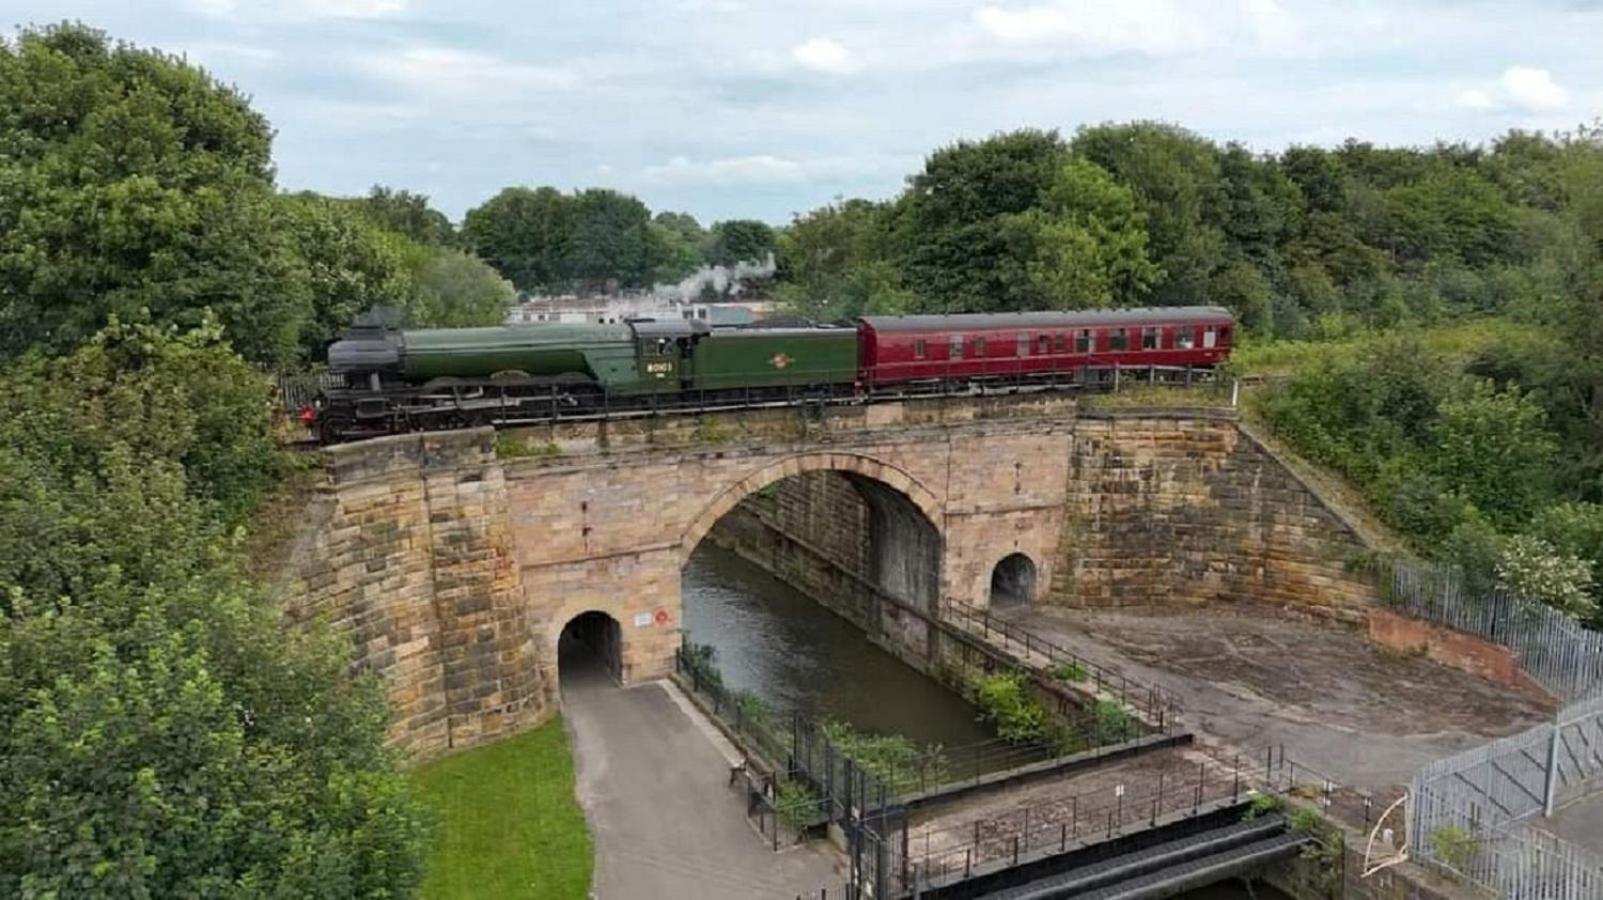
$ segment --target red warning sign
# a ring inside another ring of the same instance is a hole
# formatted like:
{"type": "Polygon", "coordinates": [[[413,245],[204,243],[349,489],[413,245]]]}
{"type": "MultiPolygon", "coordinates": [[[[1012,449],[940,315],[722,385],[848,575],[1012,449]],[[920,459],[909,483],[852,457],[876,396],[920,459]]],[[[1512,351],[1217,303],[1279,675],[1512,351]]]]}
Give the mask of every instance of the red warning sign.
{"type": "Polygon", "coordinates": [[[659,625],[666,625],[669,621],[669,612],[665,609],[660,608],[656,610],[654,617],[656,623],[659,625]]]}

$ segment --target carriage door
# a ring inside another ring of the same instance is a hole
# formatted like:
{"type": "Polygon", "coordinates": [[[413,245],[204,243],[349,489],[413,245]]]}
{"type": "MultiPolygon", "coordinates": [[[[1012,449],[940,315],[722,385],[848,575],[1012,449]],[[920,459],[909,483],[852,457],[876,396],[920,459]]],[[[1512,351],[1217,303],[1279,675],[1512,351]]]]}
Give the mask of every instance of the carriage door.
{"type": "Polygon", "coordinates": [[[1202,345],[1204,349],[1211,349],[1215,347],[1217,343],[1217,329],[1213,326],[1208,326],[1204,328],[1202,339],[1202,345]]]}

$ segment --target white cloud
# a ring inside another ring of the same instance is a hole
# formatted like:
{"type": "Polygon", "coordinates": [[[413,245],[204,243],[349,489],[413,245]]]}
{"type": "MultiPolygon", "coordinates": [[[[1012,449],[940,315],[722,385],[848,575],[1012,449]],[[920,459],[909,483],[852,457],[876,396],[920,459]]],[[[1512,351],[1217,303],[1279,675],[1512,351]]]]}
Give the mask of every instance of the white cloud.
{"type": "Polygon", "coordinates": [[[1018,7],[986,5],[973,12],[973,20],[984,33],[1003,43],[1025,46],[1048,46],[1088,55],[1103,55],[1130,51],[1159,56],[1195,47],[1203,42],[1201,22],[1179,4],[1168,0],[1089,0],[1079,3],[1051,0],[1034,5],[1018,7]]]}
{"type": "Polygon", "coordinates": [[[517,100],[517,93],[567,91],[577,86],[580,80],[577,72],[570,68],[538,65],[505,60],[487,54],[431,45],[413,45],[394,52],[370,54],[357,62],[358,67],[370,75],[399,85],[420,96],[504,103],[517,100]]]}
{"type": "Polygon", "coordinates": [[[1555,82],[1550,73],[1544,69],[1513,65],[1505,70],[1500,81],[1502,89],[1512,105],[1528,111],[1542,111],[1563,108],[1568,102],[1568,93],[1565,88],[1555,82]]]}
{"type": "Polygon", "coordinates": [[[915,157],[879,154],[863,154],[848,156],[831,156],[808,159],[794,159],[765,154],[697,160],[676,155],[664,164],[644,167],[632,181],[653,186],[703,186],[722,185],[793,184],[906,173],[919,160],[915,157]]]}
{"type": "Polygon", "coordinates": [[[828,74],[848,74],[860,68],[849,51],[839,43],[828,38],[817,37],[795,46],[791,51],[792,58],[802,67],[813,71],[828,74]]]}
{"type": "Polygon", "coordinates": [[[1554,80],[1550,72],[1544,69],[1524,66],[1511,66],[1506,68],[1496,83],[1482,87],[1468,88],[1460,91],[1456,99],[1459,106],[1477,111],[1498,111],[1511,109],[1524,112],[1545,112],[1561,109],[1569,104],[1569,92],[1554,80]]]}
{"type": "Polygon", "coordinates": [[[232,43],[201,41],[174,49],[195,64],[211,70],[221,66],[248,68],[260,68],[276,62],[282,56],[278,50],[270,47],[232,43]]]}
{"type": "Polygon", "coordinates": [[[694,162],[683,156],[672,157],[666,164],[646,167],[642,174],[648,182],[667,185],[731,183],[760,183],[793,182],[805,180],[807,168],[800,162],[764,154],[694,162]]]}
{"type": "Polygon", "coordinates": [[[258,22],[300,22],[339,18],[358,19],[380,19],[398,16],[408,10],[409,0],[270,0],[266,2],[242,2],[238,0],[184,0],[192,11],[208,17],[258,22]]]}

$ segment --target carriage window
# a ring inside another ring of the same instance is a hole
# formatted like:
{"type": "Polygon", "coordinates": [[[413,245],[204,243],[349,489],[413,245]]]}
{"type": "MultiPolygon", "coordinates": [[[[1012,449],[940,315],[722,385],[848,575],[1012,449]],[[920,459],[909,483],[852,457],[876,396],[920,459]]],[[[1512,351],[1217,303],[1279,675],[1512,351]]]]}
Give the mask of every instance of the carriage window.
{"type": "Polygon", "coordinates": [[[1128,334],[1126,329],[1120,328],[1114,330],[1110,343],[1110,349],[1115,350],[1127,350],[1129,345],[1128,334]]]}
{"type": "Polygon", "coordinates": [[[1228,343],[1230,331],[1229,327],[1224,327],[1220,329],[1219,336],[1220,343],[1228,343]]]}
{"type": "Polygon", "coordinates": [[[1059,333],[1053,336],[1053,344],[1055,353],[1062,354],[1066,352],[1067,346],[1067,338],[1063,333],[1059,333]]]}
{"type": "Polygon", "coordinates": [[[1204,328],[1202,336],[1202,346],[1206,349],[1212,349],[1216,344],[1216,332],[1213,326],[1209,326],[1204,328]]]}
{"type": "Polygon", "coordinates": [[[975,337],[973,344],[975,357],[982,358],[986,356],[986,339],[983,337],[975,337]]]}
{"type": "Polygon", "coordinates": [[[1159,345],[1159,329],[1152,327],[1148,327],[1143,330],[1142,339],[1142,348],[1146,350],[1158,349],[1159,345]]]}
{"type": "Polygon", "coordinates": [[[952,335],[949,339],[949,359],[957,359],[961,358],[963,350],[963,338],[959,335],[952,335]]]}
{"type": "Polygon", "coordinates": [[[1046,355],[1050,352],[1051,342],[1050,336],[1046,335],[1040,335],[1037,339],[1037,355],[1046,355]]]}
{"type": "Polygon", "coordinates": [[[1175,346],[1181,349],[1191,349],[1194,345],[1193,327],[1189,325],[1182,325],[1177,328],[1175,346]]]}
{"type": "Polygon", "coordinates": [[[1020,357],[1024,357],[1029,355],[1031,342],[1029,334],[1021,332],[1017,335],[1016,342],[1016,355],[1020,357]]]}
{"type": "Polygon", "coordinates": [[[925,339],[921,338],[915,340],[914,351],[914,359],[925,359],[927,355],[927,343],[925,339]]]}
{"type": "Polygon", "coordinates": [[[1076,339],[1076,353],[1089,353],[1092,349],[1092,335],[1091,330],[1079,330],[1076,339]]]}

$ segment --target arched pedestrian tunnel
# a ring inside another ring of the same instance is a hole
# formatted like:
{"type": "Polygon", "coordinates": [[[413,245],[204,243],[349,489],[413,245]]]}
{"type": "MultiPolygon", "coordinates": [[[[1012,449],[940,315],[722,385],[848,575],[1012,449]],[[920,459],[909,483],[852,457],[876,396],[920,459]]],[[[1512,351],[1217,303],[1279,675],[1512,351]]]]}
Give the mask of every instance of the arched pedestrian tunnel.
{"type": "Polygon", "coordinates": [[[1024,553],[1013,553],[998,561],[992,572],[990,588],[990,606],[994,609],[1029,604],[1035,596],[1037,573],[1035,563],[1024,553]]]}
{"type": "Polygon", "coordinates": [[[571,678],[609,678],[614,681],[621,681],[622,665],[621,629],[617,620],[604,612],[589,611],[576,616],[565,625],[560,635],[558,643],[559,678],[562,683],[568,683],[571,678]]]}

